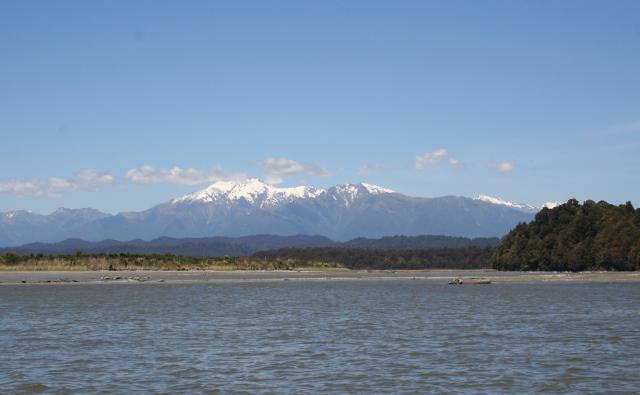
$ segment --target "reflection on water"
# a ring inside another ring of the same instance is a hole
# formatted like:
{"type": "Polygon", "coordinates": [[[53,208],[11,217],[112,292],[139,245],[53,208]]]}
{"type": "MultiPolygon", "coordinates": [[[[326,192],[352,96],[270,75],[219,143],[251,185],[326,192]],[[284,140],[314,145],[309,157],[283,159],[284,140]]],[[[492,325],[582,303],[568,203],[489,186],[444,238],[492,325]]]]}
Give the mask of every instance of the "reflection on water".
{"type": "Polygon", "coordinates": [[[640,283],[495,284],[487,286],[448,286],[425,281],[282,282],[262,283],[10,286],[0,286],[0,386],[3,392],[127,392],[136,391],[179,392],[293,392],[297,393],[340,392],[414,393],[427,391],[455,393],[610,392],[635,392],[640,390],[640,283]]]}

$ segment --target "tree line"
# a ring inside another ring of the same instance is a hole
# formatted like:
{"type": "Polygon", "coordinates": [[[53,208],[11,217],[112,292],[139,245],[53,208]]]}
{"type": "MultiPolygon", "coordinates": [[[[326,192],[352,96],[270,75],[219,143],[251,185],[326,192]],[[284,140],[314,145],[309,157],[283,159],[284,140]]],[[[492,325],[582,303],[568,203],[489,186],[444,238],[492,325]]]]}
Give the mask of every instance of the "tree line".
{"type": "Polygon", "coordinates": [[[621,271],[640,270],[640,209],[635,209],[630,202],[620,205],[613,205],[603,201],[597,202],[588,200],[581,204],[574,198],[554,209],[542,209],[531,223],[518,225],[501,240],[492,257],[493,267],[499,270],[547,271],[617,270],[621,271]]]}
{"type": "Polygon", "coordinates": [[[350,269],[374,269],[378,270],[387,269],[472,269],[491,268],[492,247],[467,246],[467,247],[421,249],[403,250],[388,250],[357,248],[331,247],[285,248],[255,253],[253,256],[257,258],[272,259],[277,258],[304,261],[334,262],[350,269]]]}

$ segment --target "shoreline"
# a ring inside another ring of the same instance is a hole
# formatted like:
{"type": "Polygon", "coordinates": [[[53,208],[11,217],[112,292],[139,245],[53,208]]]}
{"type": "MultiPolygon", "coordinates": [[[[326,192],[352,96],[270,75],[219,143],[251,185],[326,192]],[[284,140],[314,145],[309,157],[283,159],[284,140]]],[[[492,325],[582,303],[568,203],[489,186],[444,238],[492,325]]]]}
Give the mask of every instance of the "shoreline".
{"type": "Polygon", "coordinates": [[[260,282],[295,281],[345,281],[420,280],[446,284],[456,278],[466,279],[481,278],[490,280],[492,284],[539,282],[599,282],[640,281],[640,272],[505,272],[488,269],[453,270],[441,269],[432,270],[356,270],[326,271],[304,270],[297,271],[279,270],[262,271],[258,270],[240,271],[167,271],[145,270],[115,271],[0,271],[0,285],[87,284],[130,284],[141,283],[164,284],[201,283],[260,282]]]}

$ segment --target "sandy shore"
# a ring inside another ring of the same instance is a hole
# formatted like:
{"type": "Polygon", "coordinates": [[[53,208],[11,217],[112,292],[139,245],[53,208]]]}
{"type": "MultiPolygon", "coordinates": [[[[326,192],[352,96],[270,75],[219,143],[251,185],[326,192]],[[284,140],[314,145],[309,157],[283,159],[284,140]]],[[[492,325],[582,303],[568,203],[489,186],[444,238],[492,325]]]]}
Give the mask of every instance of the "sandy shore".
{"type": "Polygon", "coordinates": [[[244,282],[273,281],[346,281],[369,280],[422,280],[446,283],[456,278],[467,280],[474,278],[486,278],[496,283],[571,281],[602,281],[606,282],[617,281],[640,281],[640,272],[592,272],[570,273],[544,272],[501,272],[489,270],[463,270],[391,271],[144,271],[50,271],[28,272],[0,271],[0,285],[15,284],[83,284],[170,283],[244,282]]]}

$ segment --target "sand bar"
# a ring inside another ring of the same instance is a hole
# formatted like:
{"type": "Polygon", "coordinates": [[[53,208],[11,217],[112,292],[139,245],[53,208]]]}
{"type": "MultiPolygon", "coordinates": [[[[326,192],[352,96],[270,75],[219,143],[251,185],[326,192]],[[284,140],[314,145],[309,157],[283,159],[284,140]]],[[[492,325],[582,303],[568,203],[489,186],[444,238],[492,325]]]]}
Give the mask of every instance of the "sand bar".
{"type": "Polygon", "coordinates": [[[442,270],[408,271],[399,270],[393,271],[266,271],[153,271],[139,270],[139,271],[39,271],[32,272],[14,271],[0,271],[0,285],[17,284],[106,284],[151,283],[188,283],[233,282],[286,281],[346,281],[369,280],[422,280],[446,283],[456,278],[466,279],[485,278],[496,284],[503,283],[569,281],[591,282],[596,281],[640,281],[640,272],[581,272],[577,273],[541,272],[501,272],[490,270],[442,270]]]}

